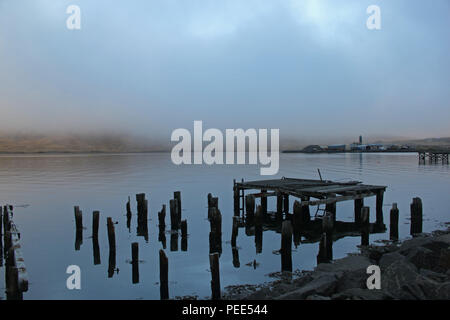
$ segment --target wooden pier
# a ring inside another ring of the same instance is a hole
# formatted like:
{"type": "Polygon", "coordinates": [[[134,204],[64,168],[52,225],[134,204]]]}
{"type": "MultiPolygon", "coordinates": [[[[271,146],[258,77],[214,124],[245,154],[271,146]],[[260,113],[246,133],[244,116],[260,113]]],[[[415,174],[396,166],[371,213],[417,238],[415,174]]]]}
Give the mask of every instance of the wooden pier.
{"type": "Polygon", "coordinates": [[[28,277],[21,248],[20,239],[20,234],[17,227],[13,221],[13,207],[8,205],[3,207],[3,212],[0,206],[0,218],[3,213],[2,220],[3,226],[5,265],[5,279],[7,298],[9,300],[23,300],[23,292],[28,291],[28,277]]]}
{"type": "Polygon", "coordinates": [[[333,214],[333,220],[336,221],[336,203],[344,201],[353,200],[355,204],[355,223],[359,224],[361,220],[361,209],[363,206],[363,199],[367,197],[376,196],[376,224],[384,227],[382,205],[383,207],[383,198],[386,186],[365,185],[358,181],[341,182],[337,182],[326,180],[315,180],[288,178],[284,177],[280,179],[240,182],[234,181],[234,215],[244,217],[246,203],[252,203],[251,198],[260,198],[261,207],[264,215],[267,215],[267,197],[277,197],[277,208],[276,215],[281,219],[283,214],[289,214],[289,196],[297,198],[303,215],[308,219],[310,206],[317,206],[316,217],[323,215],[327,212],[333,214]],[[245,190],[258,190],[258,192],[251,194],[250,201],[246,201],[245,190]]]}
{"type": "Polygon", "coordinates": [[[426,151],[420,151],[418,152],[419,158],[419,163],[427,164],[427,160],[428,159],[429,164],[442,162],[442,164],[449,164],[449,157],[450,151],[448,150],[430,150],[426,151]]]}

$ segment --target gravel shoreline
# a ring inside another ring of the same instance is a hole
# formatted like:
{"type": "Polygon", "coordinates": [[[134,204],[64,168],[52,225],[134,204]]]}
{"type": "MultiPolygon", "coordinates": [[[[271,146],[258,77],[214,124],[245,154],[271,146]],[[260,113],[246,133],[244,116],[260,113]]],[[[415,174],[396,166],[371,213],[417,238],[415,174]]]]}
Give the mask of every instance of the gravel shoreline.
{"type": "Polygon", "coordinates": [[[234,300],[265,300],[269,299],[294,300],[382,300],[390,299],[409,300],[450,300],[450,227],[445,230],[435,231],[429,234],[424,233],[403,242],[391,242],[381,246],[373,245],[362,248],[360,253],[348,255],[347,257],[328,263],[322,263],[317,266],[314,271],[302,271],[294,278],[288,274],[278,280],[261,285],[248,285],[230,286],[225,288],[223,299],[234,300]],[[381,274],[381,289],[367,289],[367,279],[372,275],[367,273],[367,268],[370,264],[380,266],[381,274]]]}

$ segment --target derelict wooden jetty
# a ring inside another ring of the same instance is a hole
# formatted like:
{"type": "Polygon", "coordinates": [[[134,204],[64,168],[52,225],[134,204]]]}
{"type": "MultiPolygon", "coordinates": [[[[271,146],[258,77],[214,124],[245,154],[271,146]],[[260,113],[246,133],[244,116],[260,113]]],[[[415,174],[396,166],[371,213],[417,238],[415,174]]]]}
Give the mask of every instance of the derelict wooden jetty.
{"type": "Polygon", "coordinates": [[[442,164],[448,164],[449,162],[449,157],[450,151],[448,150],[423,150],[425,151],[420,151],[418,152],[419,158],[419,162],[425,164],[427,159],[429,160],[429,163],[435,163],[442,162],[442,164]]]}
{"type": "Polygon", "coordinates": [[[361,209],[364,205],[364,198],[374,196],[376,196],[376,224],[383,227],[383,199],[386,186],[366,185],[358,181],[338,182],[327,180],[318,180],[287,178],[284,177],[279,179],[239,182],[234,181],[234,215],[244,217],[245,210],[253,206],[254,211],[254,198],[260,198],[262,214],[267,215],[267,197],[277,197],[277,209],[276,214],[278,218],[282,218],[283,214],[289,214],[289,196],[296,198],[300,206],[299,210],[303,210],[309,216],[309,206],[318,206],[315,216],[320,216],[320,212],[324,213],[328,212],[333,214],[333,220],[336,221],[336,203],[344,201],[353,200],[355,205],[355,223],[360,225],[361,217],[361,209]],[[258,192],[245,195],[245,190],[258,190],[258,192]],[[326,207],[321,209],[321,205],[326,207]]]}

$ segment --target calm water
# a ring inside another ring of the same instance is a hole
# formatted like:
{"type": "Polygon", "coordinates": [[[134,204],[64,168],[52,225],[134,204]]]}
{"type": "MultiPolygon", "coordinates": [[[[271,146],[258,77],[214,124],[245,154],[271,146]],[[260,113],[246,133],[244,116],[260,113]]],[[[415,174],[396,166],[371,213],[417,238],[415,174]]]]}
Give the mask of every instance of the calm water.
{"type": "MultiPolygon", "coordinates": [[[[159,299],[159,251],[163,246],[158,240],[157,213],[173,196],[173,191],[181,190],[183,215],[188,221],[188,251],[170,251],[170,235],[167,235],[167,254],[169,261],[169,296],[196,295],[202,299],[210,295],[209,250],[208,238],[209,226],[207,219],[207,194],[210,192],[219,197],[219,204],[223,217],[223,251],[220,261],[222,287],[229,285],[270,281],[269,273],[280,271],[280,257],[272,252],[280,248],[280,236],[271,230],[264,233],[262,254],[256,254],[254,238],[246,236],[241,228],[238,239],[240,267],[236,269],[232,263],[232,251],[230,243],[233,201],[232,194],[233,178],[246,180],[261,179],[258,166],[176,166],[171,163],[169,154],[155,154],[87,155],[38,155],[0,156],[0,204],[14,204],[15,221],[21,231],[23,250],[30,280],[30,290],[24,295],[24,299],[159,299]],[[145,192],[149,201],[149,242],[136,235],[136,209],[135,194],[145,192]],[[108,248],[106,219],[109,215],[116,222],[117,264],[119,272],[108,278],[108,248]],[[99,238],[101,264],[94,265],[91,235],[92,213],[96,209],[101,214],[99,238]],[[82,273],[82,290],[66,290],[66,267],[73,264],[79,265],[82,273]],[[83,212],[83,243],[79,251],[75,251],[74,205],[78,205],[83,212]],[[140,282],[132,285],[131,242],[139,241],[140,282]],[[125,205],[129,195],[132,200],[133,217],[130,232],[126,226],[125,205]],[[260,263],[256,269],[246,264],[254,260],[260,263]]],[[[422,197],[424,209],[424,232],[443,227],[442,223],[450,220],[450,198],[448,194],[450,183],[450,170],[448,165],[418,165],[417,154],[339,154],[329,155],[281,154],[279,177],[317,178],[317,168],[321,169],[323,178],[333,180],[359,180],[369,184],[379,184],[388,186],[384,199],[384,220],[389,222],[389,206],[397,201],[400,212],[399,232],[402,238],[408,237],[409,229],[409,205],[414,196],[422,197]]],[[[300,244],[293,252],[293,269],[311,269],[315,267],[318,248],[316,244],[300,244]]],[[[357,250],[361,238],[349,237],[337,241],[334,245],[334,257],[339,258],[357,250]]],[[[353,221],[353,202],[337,203],[337,220],[353,221]]],[[[375,197],[366,199],[365,204],[371,206],[371,212],[375,211],[375,197]]],[[[389,238],[386,234],[371,235],[371,241],[389,238]]],[[[275,210],[276,198],[268,198],[269,210],[275,210]]],[[[165,224],[169,224],[168,209],[165,224]]]]}

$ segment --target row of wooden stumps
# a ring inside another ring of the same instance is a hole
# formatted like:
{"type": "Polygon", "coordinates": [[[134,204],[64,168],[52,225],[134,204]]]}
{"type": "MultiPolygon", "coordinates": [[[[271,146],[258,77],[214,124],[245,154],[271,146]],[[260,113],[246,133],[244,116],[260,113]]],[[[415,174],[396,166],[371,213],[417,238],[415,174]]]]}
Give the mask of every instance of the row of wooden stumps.
{"type": "Polygon", "coordinates": [[[20,238],[20,234],[16,226],[13,221],[13,206],[7,205],[3,207],[0,207],[0,265],[3,265],[3,258],[5,258],[5,270],[6,298],[9,300],[23,300],[23,292],[28,291],[28,276],[21,249],[20,238]],[[3,248],[2,240],[5,243],[3,248]],[[3,231],[3,240],[1,234],[3,231]]]}
{"type": "MultiPolygon", "coordinates": [[[[333,244],[334,216],[332,212],[327,212],[322,219],[322,234],[319,246],[319,252],[317,256],[317,263],[327,263],[333,261],[333,244]]],[[[292,271],[292,251],[293,225],[295,225],[295,213],[293,221],[288,220],[282,221],[281,238],[281,247],[280,251],[281,257],[281,267],[282,271],[292,271]]],[[[410,206],[411,218],[411,225],[410,234],[413,236],[422,233],[423,215],[422,202],[420,198],[414,198],[410,206]]],[[[361,246],[369,246],[370,222],[370,207],[362,207],[360,216],[361,246]]],[[[396,203],[394,203],[390,212],[390,239],[396,242],[399,238],[398,226],[399,216],[399,211],[396,203]]],[[[299,213],[299,219],[303,215],[299,213]]],[[[294,213],[296,210],[294,203],[294,213]]]]}
{"type": "MultiPolygon", "coordinates": [[[[177,190],[174,194],[174,199],[170,200],[171,228],[171,251],[178,251],[178,229],[181,229],[181,251],[187,251],[187,220],[181,220],[181,193],[177,190]]],[[[145,197],[145,194],[141,193],[136,195],[137,207],[137,236],[143,236],[148,241],[148,201],[145,197]]],[[[107,219],[107,225],[109,249],[109,254],[108,277],[112,277],[116,271],[116,253],[115,224],[110,216],[107,219]]],[[[169,299],[168,278],[168,259],[163,249],[159,251],[160,267],[160,291],[161,299],[169,299]]],[[[92,235],[94,258],[94,265],[100,264],[100,252],[98,240],[98,236],[100,215],[100,211],[93,211],[92,235]]],[[[132,284],[139,283],[139,246],[137,242],[133,242],[131,245],[132,284]]],[[[83,214],[77,205],[74,208],[76,231],[75,250],[79,250],[82,243],[83,231],[83,214]]],[[[165,221],[166,211],[166,205],[162,205],[162,210],[158,212],[159,230],[159,241],[163,244],[163,248],[166,249],[165,233],[166,225],[165,221]]],[[[130,229],[130,221],[132,216],[130,198],[126,204],[127,228],[130,229]]]]}

